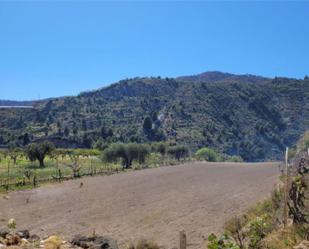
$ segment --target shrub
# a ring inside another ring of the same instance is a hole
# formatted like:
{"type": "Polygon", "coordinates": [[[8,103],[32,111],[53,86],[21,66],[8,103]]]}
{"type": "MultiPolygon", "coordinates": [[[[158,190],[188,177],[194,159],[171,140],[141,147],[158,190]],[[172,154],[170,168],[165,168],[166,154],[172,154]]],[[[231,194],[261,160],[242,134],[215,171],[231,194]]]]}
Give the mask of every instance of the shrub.
{"type": "Polygon", "coordinates": [[[149,154],[149,149],[147,145],[134,143],[125,144],[121,143],[117,143],[115,144],[111,144],[108,148],[103,151],[102,160],[108,162],[117,162],[118,160],[122,160],[123,167],[126,168],[130,168],[134,159],[140,163],[140,164],[145,162],[146,158],[149,154]]]}
{"type": "Polygon", "coordinates": [[[56,236],[51,236],[45,240],[44,243],[44,248],[47,249],[60,249],[61,247],[61,245],[62,241],[60,237],[56,236]]]}
{"type": "Polygon", "coordinates": [[[212,234],[208,236],[208,241],[207,248],[210,249],[240,249],[229,237],[229,236],[225,234],[223,235],[219,238],[217,238],[217,236],[213,234],[212,234]]]}
{"type": "Polygon", "coordinates": [[[200,149],[195,153],[195,155],[196,159],[201,160],[205,160],[211,162],[215,162],[220,161],[220,157],[217,152],[212,149],[205,147],[200,149]]]}
{"type": "Polygon", "coordinates": [[[267,217],[266,215],[262,215],[262,216],[257,217],[250,222],[249,227],[249,236],[250,240],[249,247],[250,249],[254,249],[261,248],[261,243],[262,239],[266,236],[269,231],[269,225],[267,222],[267,217]]]}
{"type": "Polygon", "coordinates": [[[177,145],[169,147],[168,146],[167,153],[168,154],[179,161],[182,158],[188,157],[189,155],[189,148],[186,146],[180,145],[177,145]]]}
{"type": "Polygon", "coordinates": [[[166,155],[167,151],[167,147],[166,143],[162,142],[160,142],[152,144],[152,151],[156,152],[160,154],[164,157],[166,155]]]}
{"type": "Polygon", "coordinates": [[[245,225],[247,221],[247,219],[243,216],[239,217],[233,217],[230,221],[226,223],[225,228],[228,234],[230,234],[235,241],[239,247],[241,249],[245,248],[244,247],[244,242],[246,237],[246,233],[244,229],[243,228],[245,225]]]}
{"type": "Polygon", "coordinates": [[[16,223],[15,219],[12,218],[8,221],[7,226],[9,229],[15,229],[16,227],[16,223]]]}
{"type": "Polygon", "coordinates": [[[229,162],[243,162],[243,160],[241,156],[237,156],[235,155],[230,157],[226,160],[229,162]]]}

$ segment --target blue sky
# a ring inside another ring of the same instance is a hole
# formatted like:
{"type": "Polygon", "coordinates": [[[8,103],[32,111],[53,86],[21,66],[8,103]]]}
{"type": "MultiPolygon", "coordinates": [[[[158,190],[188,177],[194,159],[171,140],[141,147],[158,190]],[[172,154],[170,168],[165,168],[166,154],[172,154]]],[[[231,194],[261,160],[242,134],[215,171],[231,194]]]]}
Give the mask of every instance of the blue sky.
{"type": "Polygon", "coordinates": [[[25,1],[0,1],[0,99],[26,100],[66,95],[75,95],[82,91],[95,89],[124,78],[139,76],[167,76],[171,77],[194,74],[212,70],[243,74],[248,73],[266,76],[284,76],[302,78],[309,73],[309,2],[291,1],[257,2],[247,1],[233,2],[229,1],[223,2],[175,2],[125,1],[121,2],[57,1],[25,1]]]}

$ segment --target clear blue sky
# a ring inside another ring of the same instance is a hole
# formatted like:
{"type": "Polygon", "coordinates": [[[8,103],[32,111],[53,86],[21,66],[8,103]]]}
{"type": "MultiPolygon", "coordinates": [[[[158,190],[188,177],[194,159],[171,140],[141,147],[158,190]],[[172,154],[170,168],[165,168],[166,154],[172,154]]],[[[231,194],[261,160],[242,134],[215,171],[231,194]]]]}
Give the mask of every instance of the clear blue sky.
{"type": "Polygon", "coordinates": [[[95,89],[127,77],[142,76],[173,76],[189,75],[211,70],[215,70],[234,73],[248,73],[266,76],[284,76],[300,78],[309,73],[309,3],[292,1],[284,2],[174,2],[109,2],[69,1],[65,2],[39,1],[4,2],[0,0],[0,99],[24,100],[66,95],[75,95],[81,91],[95,89]]]}

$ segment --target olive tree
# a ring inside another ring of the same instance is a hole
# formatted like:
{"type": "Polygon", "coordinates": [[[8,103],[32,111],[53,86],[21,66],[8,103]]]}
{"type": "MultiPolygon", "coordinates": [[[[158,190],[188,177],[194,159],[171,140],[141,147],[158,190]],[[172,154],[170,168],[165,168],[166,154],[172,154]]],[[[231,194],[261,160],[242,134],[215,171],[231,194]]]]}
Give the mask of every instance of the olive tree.
{"type": "Polygon", "coordinates": [[[184,158],[189,156],[189,148],[187,146],[181,145],[174,145],[176,146],[172,146],[167,149],[167,154],[168,154],[172,157],[178,160],[178,161],[182,158],[184,158]]]}
{"type": "Polygon", "coordinates": [[[122,160],[123,168],[131,168],[133,160],[137,160],[140,164],[145,162],[146,158],[147,157],[149,153],[149,149],[147,145],[140,144],[134,143],[125,144],[121,143],[111,144],[107,149],[104,150],[102,157],[103,160],[109,162],[115,162],[119,160],[122,160]]]}
{"type": "Polygon", "coordinates": [[[30,161],[34,161],[38,160],[41,168],[45,167],[44,162],[46,155],[50,155],[54,149],[55,148],[53,143],[48,141],[43,141],[45,142],[37,143],[33,143],[29,144],[26,148],[26,153],[30,161]]]}

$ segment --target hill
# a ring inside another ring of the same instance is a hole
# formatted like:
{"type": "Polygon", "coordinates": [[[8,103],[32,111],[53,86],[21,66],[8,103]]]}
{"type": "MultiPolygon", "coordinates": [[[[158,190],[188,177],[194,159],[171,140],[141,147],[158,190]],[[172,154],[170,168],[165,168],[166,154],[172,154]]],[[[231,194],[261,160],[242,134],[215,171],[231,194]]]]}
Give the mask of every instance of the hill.
{"type": "Polygon", "coordinates": [[[250,75],[236,75],[218,72],[207,72],[199,75],[174,78],[166,78],[154,77],[125,79],[109,86],[94,91],[81,93],[77,96],[57,98],[31,102],[34,109],[0,109],[0,144],[8,146],[12,142],[22,145],[44,139],[49,139],[61,147],[83,147],[100,146],[112,142],[121,141],[125,142],[130,141],[141,142],[166,140],[175,143],[186,144],[193,150],[203,146],[212,147],[223,153],[240,155],[246,160],[254,161],[280,158],[285,147],[294,144],[309,125],[309,81],[277,77],[273,79],[250,75]]]}

